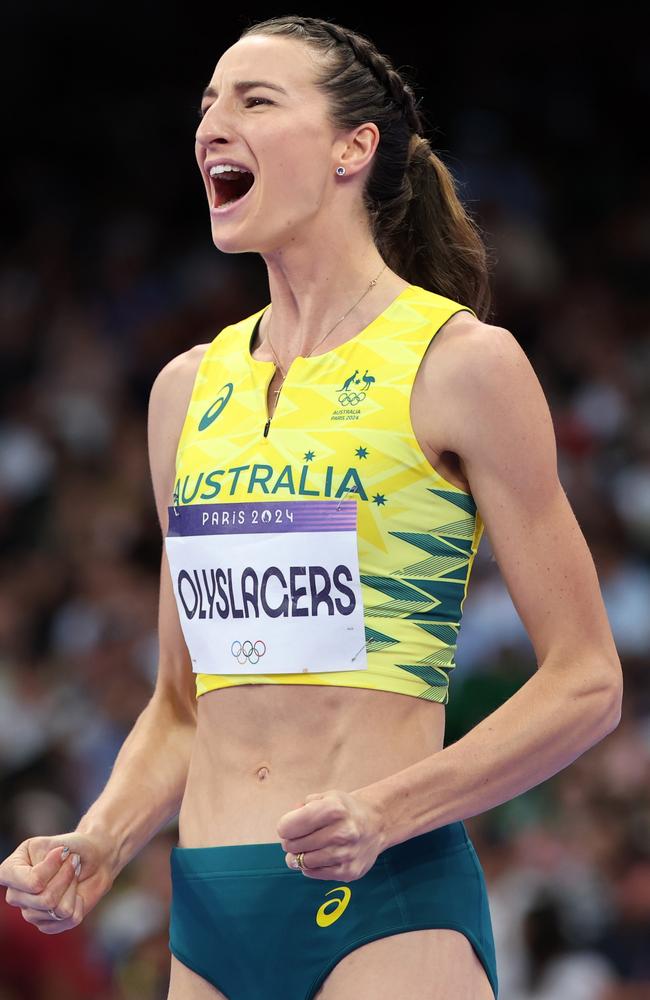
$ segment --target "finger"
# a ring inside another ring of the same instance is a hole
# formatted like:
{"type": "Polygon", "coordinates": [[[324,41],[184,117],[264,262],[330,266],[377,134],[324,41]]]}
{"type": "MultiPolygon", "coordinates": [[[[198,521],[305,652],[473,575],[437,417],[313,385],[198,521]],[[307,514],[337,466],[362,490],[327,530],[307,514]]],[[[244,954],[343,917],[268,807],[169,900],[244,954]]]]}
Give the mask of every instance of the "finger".
{"type": "Polygon", "coordinates": [[[75,852],[81,855],[85,854],[89,848],[88,837],[73,832],[61,835],[61,841],[53,836],[45,838],[34,837],[25,842],[27,863],[34,866],[44,860],[52,850],[61,850],[65,843],[65,849],[69,852],[75,852]],[[43,845],[42,841],[47,841],[47,845],[43,845]]]}
{"type": "Polygon", "coordinates": [[[59,921],[48,921],[48,926],[45,928],[40,928],[45,932],[51,934],[57,934],[75,927],[82,921],[84,913],[83,899],[80,893],[77,893],[74,910],[73,914],[65,920],[59,921]]]}
{"type": "Polygon", "coordinates": [[[61,846],[57,846],[50,851],[44,858],[37,862],[33,863],[32,870],[41,881],[46,880],[45,884],[48,884],[54,876],[58,875],[59,871],[68,866],[72,857],[69,846],[66,848],[67,853],[63,856],[61,846]]]}
{"type": "Polygon", "coordinates": [[[29,881],[33,889],[25,889],[7,888],[6,901],[9,905],[43,910],[44,911],[58,903],[64,893],[75,879],[75,872],[69,855],[64,862],[60,862],[55,873],[46,884],[34,873],[39,866],[29,870],[29,881]]]}
{"type": "Polygon", "coordinates": [[[51,909],[57,916],[69,921],[72,917],[75,911],[78,889],[78,882],[75,876],[64,890],[59,899],[45,909],[51,909]]]}
{"type": "Polygon", "coordinates": [[[290,838],[281,838],[281,842],[285,851],[298,855],[301,851],[305,853],[317,851],[336,843],[335,838],[339,835],[330,827],[326,827],[319,831],[306,836],[290,838]]]}
{"type": "Polygon", "coordinates": [[[85,904],[82,892],[78,891],[76,896],[75,905],[73,916],[73,922],[74,926],[78,925],[83,919],[85,912],[85,904]]]}
{"type": "Polygon", "coordinates": [[[21,909],[22,918],[28,923],[40,928],[45,924],[56,923],[43,910],[31,908],[32,907],[25,907],[21,909]]]}
{"type": "Polygon", "coordinates": [[[61,930],[65,930],[76,925],[75,921],[78,915],[83,913],[83,901],[79,892],[77,878],[73,879],[56,904],[53,903],[45,909],[32,905],[21,907],[23,918],[36,926],[41,930],[45,930],[49,933],[56,933],[61,930]],[[51,913],[56,913],[56,917],[52,917],[51,913]]]}
{"type": "Polygon", "coordinates": [[[73,925],[72,920],[54,920],[47,914],[40,910],[30,908],[26,908],[21,911],[24,920],[35,927],[41,932],[51,934],[58,933],[64,930],[70,929],[73,925]]]}
{"type": "Polygon", "coordinates": [[[311,869],[321,869],[338,867],[351,861],[351,852],[342,847],[337,848],[332,847],[323,850],[304,852],[303,863],[306,868],[311,869]]]}
{"type": "Polygon", "coordinates": [[[340,866],[329,866],[331,867],[309,868],[305,868],[301,873],[306,877],[328,880],[343,880],[340,874],[340,866]]]}
{"type": "Polygon", "coordinates": [[[324,803],[322,799],[315,799],[311,802],[301,804],[286,812],[282,817],[278,829],[280,833],[280,825],[284,831],[289,826],[293,838],[306,836],[325,828],[339,818],[337,814],[332,816],[332,809],[330,803],[324,803]]]}
{"type": "Polygon", "coordinates": [[[47,883],[58,871],[62,865],[61,855],[62,849],[60,845],[51,849],[45,857],[35,865],[29,855],[26,844],[22,844],[0,866],[0,884],[23,891],[34,892],[47,883]]]}
{"type": "Polygon", "coordinates": [[[41,932],[49,934],[57,934],[76,926],[80,924],[84,915],[84,902],[81,893],[77,892],[73,911],[71,915],[62,920],[53,919],[42,911],[31,908],[25,908],[22,913],[24,919],[38,928],[41,932]]]}

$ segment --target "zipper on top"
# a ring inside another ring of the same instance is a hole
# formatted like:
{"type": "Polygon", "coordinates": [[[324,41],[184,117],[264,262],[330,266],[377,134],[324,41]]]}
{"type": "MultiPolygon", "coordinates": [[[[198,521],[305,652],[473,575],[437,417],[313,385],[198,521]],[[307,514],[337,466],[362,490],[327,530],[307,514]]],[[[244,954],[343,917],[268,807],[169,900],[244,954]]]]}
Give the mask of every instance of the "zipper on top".
{"type": "MultiPolygon", "coordinates": [[[[273,372],[264,387],[264,400],[266,415],[267,417],[262,436],[267,439],[271,423],[272,417],[269,413],[268,402],[268,392],[270,384],[277,371],[277,366],[274,366],[273,372]]],[[[276,397],[276,401],[273,416],[276,414],[279,403],[279,393],[276,397]]]]}
{"type": "MultiPolygon", "coordinates": [[[[267,381],[264,388],[264,404],[267,417],[263,432],[263,438],[267,439],[272,419],[276,416],[280,403],[280,397],[283,393],[278,390],[273,415],[269,415],[268,402],[268,394],[269,386],[278,368],[274,364],[274,370],[270,377],[267,381]]],[[[282,387],[287,384],[292,367],[299,358],[295,358],[290,364],[283,382],[282,387]]]]}

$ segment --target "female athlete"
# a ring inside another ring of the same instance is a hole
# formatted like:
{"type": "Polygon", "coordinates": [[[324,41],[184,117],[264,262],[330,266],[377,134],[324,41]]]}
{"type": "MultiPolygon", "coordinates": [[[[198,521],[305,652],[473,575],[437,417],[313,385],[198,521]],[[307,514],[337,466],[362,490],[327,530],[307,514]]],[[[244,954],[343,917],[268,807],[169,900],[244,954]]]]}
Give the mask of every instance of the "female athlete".
{"type": "Polygon", "coordinates": [[[318,18],[280,17],[251,25],[219,59],[202,101],[195,152],[207,194],[214,245],[223,253],[259,252],[268,268],[270,304],[169,362],[154,381],[148,414],[151,473],[163,537],[159,624],[160,656],[156,689],[121,749],[105,789],[71,833],[25,840],[0,866],[7,901],[45,934],[76,927],[142,847],[178,813],[179,843],[171,850],[170,1000],[346,1000],[350,997],[491,1000],[499,989],[484,873],[462,822],[546,780],[615,728],[620,718],[621,672],[591,555],[558,479],[553,425],[541,386],[512,332],[490,323],[486,250],[457,196],[451,176],[423,136],[413,90],[365,37],[318,18]],[[516,694],[457,742],[443,748],[444,722],[461,611],[483,527],[535,650],[538,669],[516,694]]]}

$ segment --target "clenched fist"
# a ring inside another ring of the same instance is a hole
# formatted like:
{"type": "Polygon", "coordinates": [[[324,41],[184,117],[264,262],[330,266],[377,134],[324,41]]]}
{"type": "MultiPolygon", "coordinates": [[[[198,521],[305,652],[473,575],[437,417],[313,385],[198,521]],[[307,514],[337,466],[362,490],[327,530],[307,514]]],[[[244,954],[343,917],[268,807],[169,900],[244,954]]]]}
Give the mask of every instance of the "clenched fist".
{"type": "Polygon", "coordinates": [[[7,885],[6,902],[21,909],[23,918],[45,933],[54,934],[76,927],[111,887],[115,878],[113,844],[109,837],[98,834],[82,834],[75,832],[54,836],[39,836],[26,839],[0,865],[0,885],[7,885]]]}

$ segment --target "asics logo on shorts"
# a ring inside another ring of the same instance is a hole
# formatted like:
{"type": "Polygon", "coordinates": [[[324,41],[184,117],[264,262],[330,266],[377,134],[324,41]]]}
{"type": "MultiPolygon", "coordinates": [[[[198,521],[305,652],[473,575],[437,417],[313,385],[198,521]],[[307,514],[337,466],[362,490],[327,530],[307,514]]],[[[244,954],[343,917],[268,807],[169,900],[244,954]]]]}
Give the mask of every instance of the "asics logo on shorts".
{"type": "Polygon", "coordinates": [[[202,431],[211,425],[224,409],[232,394],[234,386],[231,382],[227,383],[219,390],[220,394],[203,415],[198,425],[198,430],[202,431]]]}
{"type": "Polygon", "coordinates": [[[329,900],[322,904],[318,910],[316,916],[316,923],[321,927],[328,927],[341,917],[347,907],[351,897],[351,889],[347,886],[339,886],[328,891],[326,895],[339,891],[343,893],[342,897],[329,900]],[[328,911],[328,907],[334,907],[328,911]]]}

